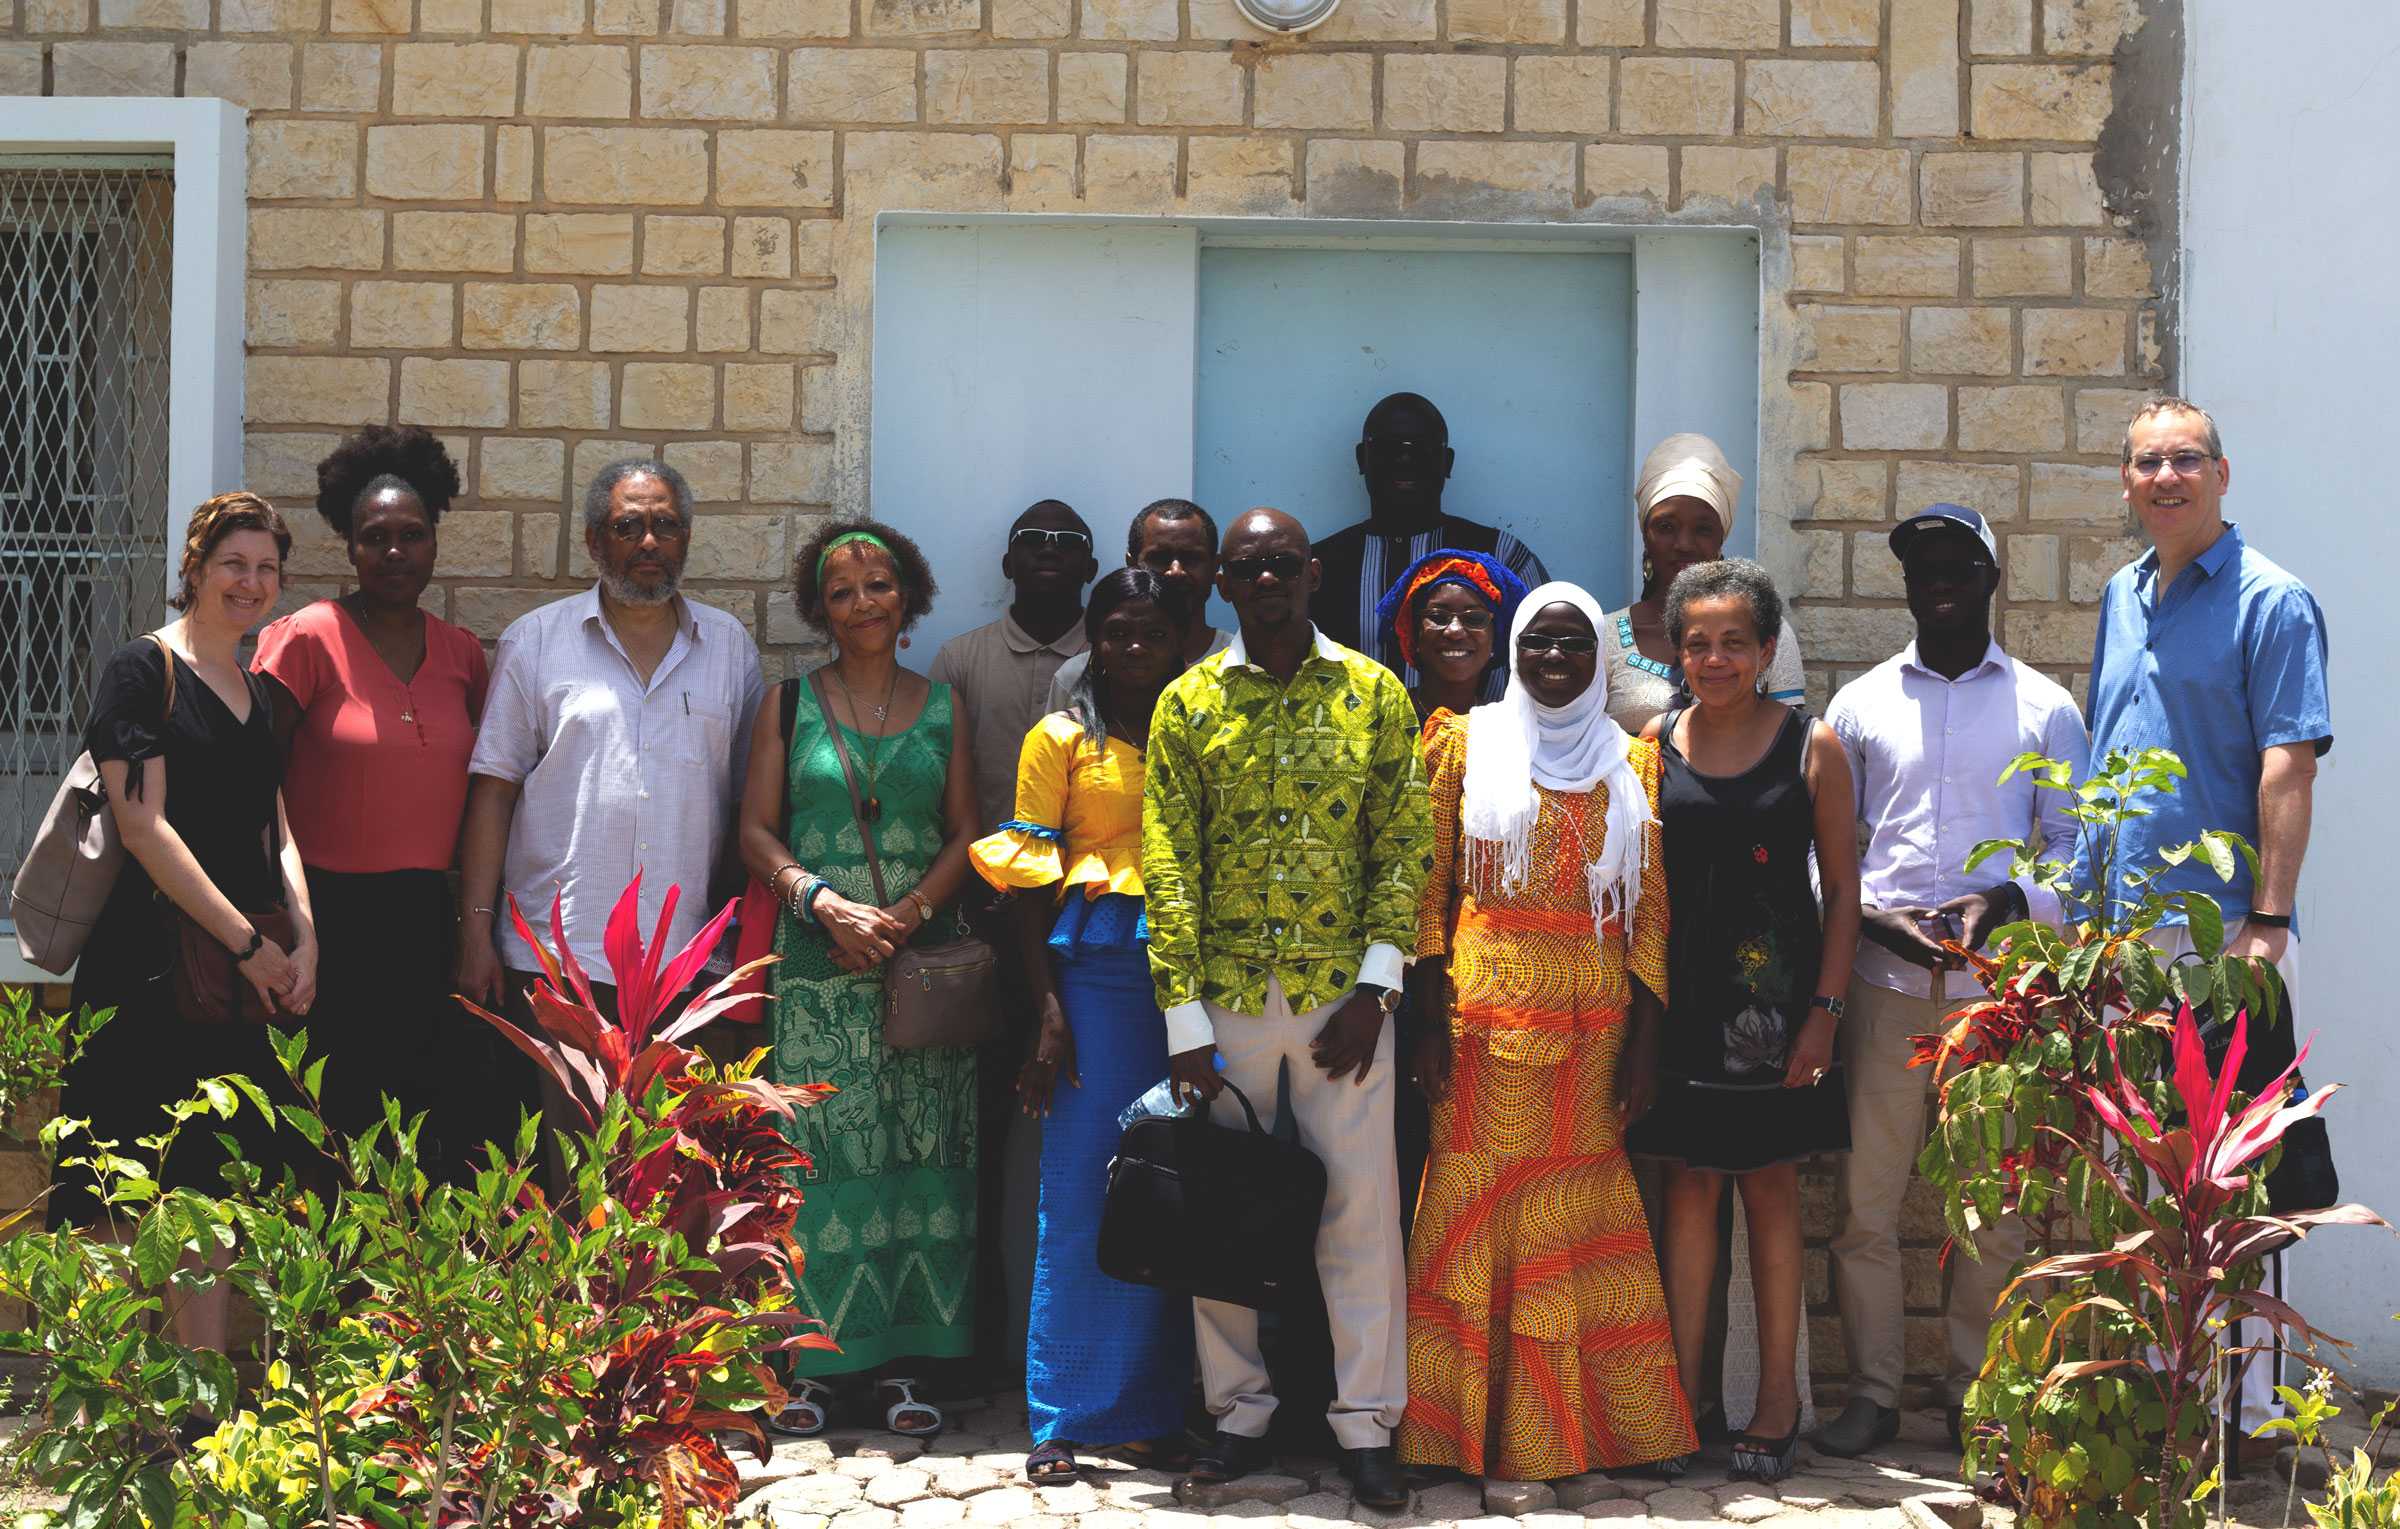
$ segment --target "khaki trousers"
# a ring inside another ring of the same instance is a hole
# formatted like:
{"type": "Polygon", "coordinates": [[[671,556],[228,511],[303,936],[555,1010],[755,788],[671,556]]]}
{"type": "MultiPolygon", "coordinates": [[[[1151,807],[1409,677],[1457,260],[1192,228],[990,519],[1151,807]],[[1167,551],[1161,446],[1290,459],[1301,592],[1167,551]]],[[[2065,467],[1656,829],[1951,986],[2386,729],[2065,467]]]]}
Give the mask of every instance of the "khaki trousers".
{"type": "MultiPolygon", "coordinates": [[[[1914,998],[1861,979],[1853,984],[1839,1038],[1848,1091],[1852,1147],[1838,1168],[1837,1233],[1831,1247],[1833,1275],[1852,1379],[1851,1395],[1896,1408],[1905,1369],[1905,1297],[1900,1235],[1901,1209],[1914,1164],[1926,1138],[1932,1096],[1930,1068],[1910,1068],[1914,1036],[1933,1032],[1963,999],[1914,998]]],[[[1954,1251],[1946,1309],[1948,1346],[1945,1398],[1954,1402],[1983,1364],[1991,1312],[2025,1243],[2024,1225],[2013,1217],[1976,1235],[1980,1262],[1954,1251]]]]}
{"type": "MultiPolygon", "coordinates": [[[[1207,1004],[1224,1076],[1249,1097],[1267,1128],[1274,1129],[1279,1074],[1287,1070],[1298,1141],[1324,1161],[1328,1191],[1316,1244],[1317,1267],[1325,1298],[1334,1362],[1334,1398],[1326,1417],[1340,1446],[1353,1449],[1388,1445],[1406,1404],[1406,1294],[1393,1123],[1395,1037],[1391,1024],[1384,1025],[1367,1081],[1330,1079],[1311,1057],[1310,1044],[1344,999],[1304,1013],[1293,1014],[1280,983],[1270,980],[1265,1014],[1252,1017],[1207,1004]]],[[[1194,1300],[1197,1349],[1207,1408],[1226,1432],[1253,1438],[1265,1436],[1277,1401],[1260,1350],[1257,1311],[1228,1303],[1194,1300]]],[[[1247,1125],[1240,1103],[1229,1091],[1219,1094],[1211,1117],[1224,1125],[1247,1125]]]]}

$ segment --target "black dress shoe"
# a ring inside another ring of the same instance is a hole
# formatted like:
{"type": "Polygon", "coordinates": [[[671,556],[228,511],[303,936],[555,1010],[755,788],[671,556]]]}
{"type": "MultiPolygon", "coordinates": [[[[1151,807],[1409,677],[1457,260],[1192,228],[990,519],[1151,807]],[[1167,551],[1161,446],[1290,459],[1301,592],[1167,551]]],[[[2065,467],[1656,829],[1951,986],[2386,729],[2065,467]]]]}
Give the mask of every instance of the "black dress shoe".
{"type": "Polygon", "coordinates": [[[1240,1479],[1265,1464],[1268,1458],[1265,1440],[1234,1434],[1219,1428],[1209,1443],[1193,1450],[1188,1475],[1188,1479],[1199,1482],[1226,1482],[1240,1479]]]}
{"type": "Polygon", "coordinates": [[[1352,1485],[1354,1498],[1360,1505],[1393,1512],[1406,1507],[1410,1498],[1393,1446],[1386,1445],[1343,1451],[1341,1469],[1352,1485]]]}

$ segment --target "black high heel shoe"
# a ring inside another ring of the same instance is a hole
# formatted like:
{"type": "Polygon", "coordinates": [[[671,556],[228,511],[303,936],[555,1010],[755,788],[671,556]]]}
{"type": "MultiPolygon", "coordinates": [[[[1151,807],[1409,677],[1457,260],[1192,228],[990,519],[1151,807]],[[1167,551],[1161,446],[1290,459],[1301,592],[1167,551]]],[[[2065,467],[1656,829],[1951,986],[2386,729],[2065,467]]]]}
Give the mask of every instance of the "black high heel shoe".
{"type": "Polygon", "coordinates": [[[1800,1427],[1796,1416],[1792,1430],[1779,1439],[1741,1431],[1732,1434],[1729,1473],[1734,1477],[1768,1483],[1782,1481],[1793,1473],[1800,1427]]]}

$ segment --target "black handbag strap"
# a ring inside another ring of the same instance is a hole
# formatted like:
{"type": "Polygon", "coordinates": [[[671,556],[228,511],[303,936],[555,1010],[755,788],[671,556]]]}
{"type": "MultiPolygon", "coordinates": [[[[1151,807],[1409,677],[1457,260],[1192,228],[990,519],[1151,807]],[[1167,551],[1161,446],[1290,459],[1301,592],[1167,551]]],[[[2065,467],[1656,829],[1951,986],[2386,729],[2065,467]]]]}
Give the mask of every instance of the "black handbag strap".
{"type": "Polygon", "coordinates": [[[1220,1074],[1220,1081],[1225,1089],[1231,1092],[1241,1105],[1246,1115],[1249,1128],[1252,1133],[1258,1135],[1269,1135],[1262,1123],[1252,1103],[1244,1092],[1237,1086],[1220,1074]]]}
{"type": "Polygon", "coordinates": [[[878,906],[889,906],[890,900],[886,891],[873,829],[866,820],[856,775],[841,727],[832,715],[819,669],[810,675],[810,685],[845,778],[854,819],[859,829],[878,906]]]}

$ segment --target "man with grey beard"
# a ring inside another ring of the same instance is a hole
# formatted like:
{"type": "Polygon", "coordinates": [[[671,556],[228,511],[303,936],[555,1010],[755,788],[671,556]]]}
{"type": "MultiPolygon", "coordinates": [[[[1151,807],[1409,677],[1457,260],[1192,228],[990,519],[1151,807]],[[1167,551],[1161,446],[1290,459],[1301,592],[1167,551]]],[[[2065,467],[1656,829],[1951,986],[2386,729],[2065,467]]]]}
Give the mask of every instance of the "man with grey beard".
{"type": "MultiPolygon", "coordinates": [[[[609,465],[584,494],[583,534],[598,575],[593,588],[534,610],[509,625],[498,644],[474,753],[462,841],[459,992],[482,1003],[519,1010],[540,963],[506,916],[511,896],[537,929],[546,931],[553,897],[560,901],[566,944],[595,979],[608,975],[604,930],[624,886],[641,874],[641,928],[648,937],[670,886],[682,890],[667,937],[669,954],[693,937],[713,911],[711,893],[728,858],[751,726],[763,697],[761,663],[753,637],[735,617],[677,593],[694,529],[689,486],[673,467],[639,457],[609,465]]],[[[615,988],[595,983],[595,995],[613,1018],[615,988]]],[[[514,1121],[495,1119],[494,1134],[505,1134],[514,1121]]]]}

